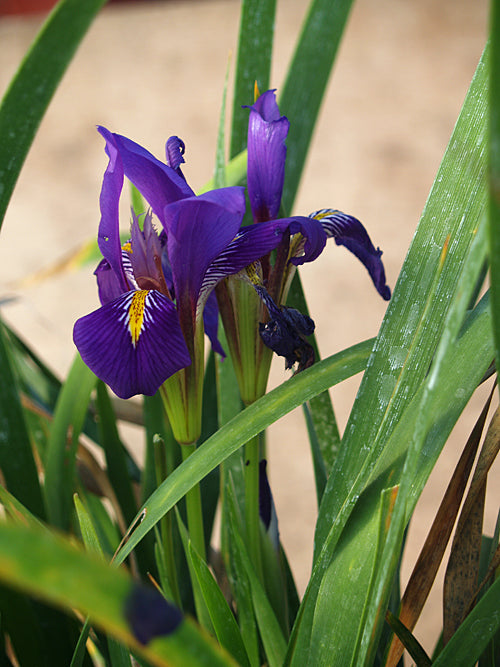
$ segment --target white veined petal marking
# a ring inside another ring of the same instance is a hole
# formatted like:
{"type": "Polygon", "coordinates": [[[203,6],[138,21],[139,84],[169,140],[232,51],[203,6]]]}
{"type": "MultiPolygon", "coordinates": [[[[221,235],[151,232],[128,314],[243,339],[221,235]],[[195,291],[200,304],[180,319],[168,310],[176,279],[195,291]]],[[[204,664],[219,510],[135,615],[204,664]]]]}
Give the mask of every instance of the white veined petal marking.
{"type": "Polygon", "coordinates": [[[132,344],[135,348],[145,325],[145,320],[149,319],[145,315],[146,298],[147,298],[150,290],[139,290],[134,292],[128,308],[127,320],[129,332],[132,340],[132,344]]]}

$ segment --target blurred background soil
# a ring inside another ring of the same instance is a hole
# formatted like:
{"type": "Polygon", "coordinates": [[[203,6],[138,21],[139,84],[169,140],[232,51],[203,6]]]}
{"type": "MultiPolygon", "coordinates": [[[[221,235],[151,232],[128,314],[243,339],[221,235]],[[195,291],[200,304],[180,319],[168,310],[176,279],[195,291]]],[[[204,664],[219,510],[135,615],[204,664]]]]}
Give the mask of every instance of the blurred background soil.
{"type": "MultiPolygon", "coordinates": [[[[58,373],[65,374],[73,358],[72,327],[74,320],[98,306],[92,266],[37,282],[26,282],[26,278],[58,261],[97,233],[98,197],[106,161],[97,123],[136,140],[162,159],[166,137],[176,133],[186,142],[186,177],[196,191],[212,176],[219,111],[227,64],[234,68],[240,5],[234,0],[190,0],[183,2],[129,2],[106,7],[86,37],[48,110],[19,180],[5,220],[0,241],[0,299],[16,297],[2,306],[2,314],[58,373]]],[[[335,207],[355,215],[365,223],[375,245],[382,247],[389,285],[393,288],[487,36],[487,0],[358,0],[354,6],[322,109],[294,212],[304,214],[323,207],[335,207]]],[[[331,243],[321,257],[301,271],[322,354],[326,356],[377,333],[386,305],[377,295],[364,269],[349,253],[331,243]]],[[[316,508],[310,453],[300,410],[273,425],[268,437],[271,481],[277,506],[282,540],[302,591],[309,575],[316,508]]],[[[404,581],[408,578],[456,461],[484,401],[485,391],[475,396],[448,443],[422,497],[410,529],[403,571],[404,581]]],[[[0,93],[4,91],[43,19],[42,15],[0,17],[0,93]]],[[[304,0],[283,0],[278,6],[272,87],[280,88],[308,3],[304,0]]],[[[435,589],[415,633],[430,653],[441,624],[440,587],[435,589]]],[[[332,391],[339,424],[343,430],[360,380],[359,376],[332,391]]],[[[500,495],[490,482],[486,531],[492,533],[500,495]]],[[[286,379],[281,359],[273,367],[272,386],[286,379]]],[[[123,436],[137,448],[138,434],[127,428],[123,436]]],[[[498,477],[498,464],[489,479],[498,477]]]]}

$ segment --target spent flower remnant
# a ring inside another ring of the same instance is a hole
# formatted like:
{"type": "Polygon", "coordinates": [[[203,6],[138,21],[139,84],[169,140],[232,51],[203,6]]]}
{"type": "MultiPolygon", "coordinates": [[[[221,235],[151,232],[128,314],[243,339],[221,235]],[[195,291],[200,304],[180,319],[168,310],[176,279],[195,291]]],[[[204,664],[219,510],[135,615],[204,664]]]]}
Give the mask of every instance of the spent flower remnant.
{"type": "MultiPolygon", "coordinates": [[[[362,223],[354,217],[333,209],[322,209],[306,217],[297,216],[280,219],[293,221],[307,231],[308,238],[316,238],[315,253],[307,252],[305,236],[290,225],[278,244],[274,258],[268,255],[260,259],[259,264],[247,269],[239,275],[240,281],[252,284],[259,298],[249,296],[248,285],[238,287],[233,276],[219,284],[216,292],[225,330],[245,402],[250,403],[264,393],[271,356],[262,343],[286,359],[286,369],[297,364],[300,371],[314,362],[313,350],[305,338],[314,332],[314,321],[295,310],[278,305],[285,302],[295,266],[314,260],[322,251],[328,238],[334,238],[337,245],[343,245],[357,256],[367,269],[378,292],[386,300],[390,298],[390,290],[386,283],[384,267],[380,258],[382,252],[374,247],[362,223]],[[248,316],[248,310],[252,307],[260,324],[258,328],[248,316]]],[[[285,174],[286,140],[290,124],[288,119],[280,114],[274,90],[269,90],[261,95],[256,91],[256,102],[249,107],[247,185],[254,226],[267,224],[279,215],[285,174]]]]}

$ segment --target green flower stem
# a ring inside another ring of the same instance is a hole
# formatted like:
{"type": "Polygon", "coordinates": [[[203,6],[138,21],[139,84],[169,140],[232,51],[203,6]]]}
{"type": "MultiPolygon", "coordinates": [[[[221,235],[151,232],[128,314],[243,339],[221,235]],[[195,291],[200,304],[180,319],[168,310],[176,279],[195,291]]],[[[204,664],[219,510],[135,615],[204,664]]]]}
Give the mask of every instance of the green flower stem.
{"type": "MultiPolygon", "coordinates": [[[[181,608],[181,599],[178,584],[177,571],[173,546],[172,529],[172,510],[165,514],[160,523],[160,531],[165,559],[165,565],[171,594],[176,604],[181,608]]],[[[154,448],[156,479],[157,477],[157,487],[168,477],[168,467],[165,443],[161,437],[157,435],[153,439],[154,448]]]]}
{"type": "MultiPolygon", "coordinates": [[[[188,529],[193,545],[199,554],[206,562],[206,553],[202,507],[200,485],[198,483],[187,492],[185,497],[187,514],[188,529]]],[[[181,447],[182,457],[184,462],[196,449],[196,443],[188,445],[184,444],[181,447]]]]}
{"type": "Polygon", "coordinates": [[[245,525],[248,550],[254,567],[259,579],[263,582],[263,573],[260,540],[259,492],[259,470],[260,448],[260,439],[258,435],[246,443],[245,448],[245,525]]]}

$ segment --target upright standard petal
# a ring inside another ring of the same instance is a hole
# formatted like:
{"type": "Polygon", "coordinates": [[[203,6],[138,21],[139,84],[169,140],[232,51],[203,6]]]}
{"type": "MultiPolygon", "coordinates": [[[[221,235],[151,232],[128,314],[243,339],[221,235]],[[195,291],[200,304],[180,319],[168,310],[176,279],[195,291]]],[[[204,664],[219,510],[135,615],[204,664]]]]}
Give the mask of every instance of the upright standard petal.
{"type": "Polygon", "coordinates": [[[124,292],[129,290],[122,262],[122,251],[119,230],[119,202],[124,180],[123,164],[120,155],[112,141],[108,141],[107,132],[103,135],[107,141],[105,149],[110,161],[104,175],[100,196],[100,205],[101,217],[98,232],[98,246],[104,258],[113,271],[119,292],[124,292]]]}
{"type": "Polygon", "coordinates": [[[319,221],[328,237],[333,237],[337,245],[343,245],[355,255],[365,266],[377,290],[384,300],[389,300],[391,295],[390,287],[386,284],[385,270],[381,259],[382,251],[374,247],[366,230],[359,220],[340,211],[329,209],[322,209],[312,213],[308,216],[319,221]]]}
{"type": "Polygon", "coordinates": [[[254,105],[250,107],[250,113],[248,129],[248,160],[247,179],[248,191],[254,222],[260,222],[273,219],[278,216],[283,188],[286,151],[285,140],[287,136],[290,124],[286,116],[281,116],[275,98],[275,90],[269,90],[258,98],[254,105]]]}
{"type": "Polygon", "coordinates": [[[155,290],[140,290],[126,293],[95,311],[79,319],[74,325],[73,338],[85,364],[121,398],[128,398],[136,394],[153,395],[166,379],[182,368],[190,365],[191,361],[180,327],[175,306],[170,300],[155,290]]]}
{"type": "Polygon", "coordinates": [[[99,127],[99,132],[105,137],[108,147],[112,146],[119,155],[123,166],[123,171],[125,175],[137,188],[148,202],[158,219],[164,224],[163,214],[166,205],[181,198],[193,196],[194,193],[183,178],[172,168],[158,160],[150,153],[138,144],[121,135],[110,132],[103,127],[99,127]]]}
{"type": "Polygon", "coordinates": [[[197,197],[183,199],[166,207],[165,214],[169,231],[167,238],[168,255],[172,269],[175,293],[179,309],[188,301],[194,315],[202,282],[209,266],[234,238],[238,232],[245,209],[244,190],[240,187],[230,187],[205,193],[197,197]]]}

